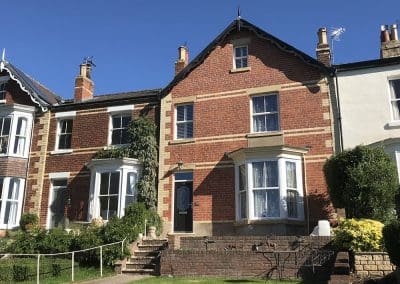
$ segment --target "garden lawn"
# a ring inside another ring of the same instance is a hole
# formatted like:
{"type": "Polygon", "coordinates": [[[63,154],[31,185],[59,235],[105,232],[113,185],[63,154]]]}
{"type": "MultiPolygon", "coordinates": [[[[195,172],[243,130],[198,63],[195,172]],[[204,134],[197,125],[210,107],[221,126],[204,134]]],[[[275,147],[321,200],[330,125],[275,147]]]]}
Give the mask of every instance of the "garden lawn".
{"type": "Polygon", "coordinates": [[[280,284],[288,283],[286,284],[304,283],[300,281],[278,280],[272,280],[250,279],[231,279],[209,278],[183,278],[177,277],[179,278],[173,277],[154,277],[138,280],[131,283],[134,284],[173,284],[171,283],[178,284],[188,283],[191,284],[220,284],[239,283],[248,284],[253,283],[276,284],[280,284]]]}
{"type": "MultiPolygon", "coordinates": [[[[17,281],[20,283],[36,283],[36,264],[37,258],[12,258],[8,259],[2,259],[0,262],[0,283],[13,283],[17,281]],[[14,278],[16,277],[21,277],[18,279],[14,278]]],[[[71,259],[65,259],[46,257],[42,257],[40,263],[40,282],[48,284],[69,283],[71,282],[71,259]]],[[[82,267],[76,262],[74,266],[74,280],[79,281],[100,278],[100,267],[82,267]]],[[[103,269],[103,277],[111,276],[115,274],[112,268],[104,266],[103,269]]]]}

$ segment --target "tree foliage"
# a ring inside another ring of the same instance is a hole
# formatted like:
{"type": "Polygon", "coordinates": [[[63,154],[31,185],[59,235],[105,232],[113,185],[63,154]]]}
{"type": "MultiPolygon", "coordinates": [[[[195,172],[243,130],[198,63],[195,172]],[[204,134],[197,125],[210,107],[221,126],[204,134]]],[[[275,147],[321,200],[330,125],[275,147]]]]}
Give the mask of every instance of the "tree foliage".
{"type": "Polygon", "coordinates": [[[153,121],[145,117],[140,117],[131,121],[128,128],[129,138],[129,145],[126,147],[117,148],[102,150],[96,153],[95,158],[98,159],[117,158],[117,159],[125,157],[138,159],[142,166],[142,173],[137,185],[138,191],[138,201],[145,203],[147,208],[155,209],[157,201],[156,176],[158,164],[157,159],[157,128],[153,121]]]}
{"type": "Polygon", "coordinates": [[[395,220],[383,227],[383,238],[385,247],[389,255],[391,262],[398,267],[400,267],[400,222],[399,220],[395,220]]]}
{"type": "Polygon", "coordinates": [[[325,178],[327,183],[330,196],[334,206],[338,208],[345,208],[347,218],[366,218],[384,221],[393,218],[394,206],[394,199],[397,192],[398,184],[397,173],[395,165],[381,147],[375,148],[371,148],[364,146],[357,146],[356,148],[339,153],[328,159],[324,166],[325,178]]]}

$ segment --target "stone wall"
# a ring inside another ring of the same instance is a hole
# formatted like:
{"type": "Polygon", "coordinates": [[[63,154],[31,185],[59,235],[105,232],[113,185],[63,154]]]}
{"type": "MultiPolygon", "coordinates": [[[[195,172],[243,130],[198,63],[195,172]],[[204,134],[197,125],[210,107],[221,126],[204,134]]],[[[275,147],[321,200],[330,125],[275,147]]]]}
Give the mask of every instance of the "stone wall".
{"type": "Polygon", "coordinates": [[[388,254],[384,252],[364,252],[360,253],[356,253],[354,258],[355,263],[354,263],[356,275],[362,278],[381,276],[387,275],[395,270],[395,266],[391,264],[388,254]]]}

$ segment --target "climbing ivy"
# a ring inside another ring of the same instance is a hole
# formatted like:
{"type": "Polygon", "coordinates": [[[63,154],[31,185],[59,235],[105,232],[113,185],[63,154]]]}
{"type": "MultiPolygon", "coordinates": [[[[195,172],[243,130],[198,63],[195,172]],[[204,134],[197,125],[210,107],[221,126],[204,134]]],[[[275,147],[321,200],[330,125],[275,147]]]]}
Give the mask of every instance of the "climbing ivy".
{"type": "Polygon", "coordinates": [[[128,127],[129,139],[130,144],[125,147],[101,150],[95,154],[94,158],[98,159],[115,158],[121,158],[125,157],[138,159],[142,166],[142,173],[137,185],[138,191],[138,201],[146,204],[147,208],[155,209],[157,200],[157,196],[156,183],[155,184],[157,165],[158,167],[157,158],[157,128],[153,121],[145,117],[140,117],[131,121],[128,127]]]}

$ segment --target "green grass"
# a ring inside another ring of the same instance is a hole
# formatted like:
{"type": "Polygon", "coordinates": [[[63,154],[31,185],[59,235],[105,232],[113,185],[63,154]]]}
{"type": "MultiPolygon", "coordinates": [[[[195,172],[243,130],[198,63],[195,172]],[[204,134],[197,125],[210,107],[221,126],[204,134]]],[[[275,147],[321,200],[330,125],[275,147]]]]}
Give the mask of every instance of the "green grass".
{"type": "Polygon", "coordinates": [[[131,283],[144,284],[171,284],[169,283],[180,284],[186,283],[193,284],[220,284],[239,283],[248,284],[255,283],[274,284],[293,283],[291,284],[297,283],[301,283],[300,281],[278,280],[271,280],[249,279],[232,279],[210,278],[194,278],[172,277],[150,277],[152,278],[147,278],[133,282],[131,283]]]}
{"type": "MultiPolygon", "coordinates": [[[[43,283],[55,284],[62,283],[71,283],[71,259],[52,258],[48,257],[40,260],[40,282],[43,283]],[[59,268],[56,277],[54,274],[54,263],[59,268]]],[[[28,271],[25,273],[16,273],[20,275],[23,274],[28,276],[28,279],[18,283],[36,283],[36,258],[23,258],[17,259],[12,259],[0,260],[0,283],[14,283],[15,281],[13,277],[13,270],[17,266],[28,271]]],[[[89,280],[91,279],[100,278],[100,267],[82,267],[75,263],[74,268],[75,281],[89,280]]],[[[103,277],[111,276],[115,274],[111,267],[103,267],[103,277]]]]}

